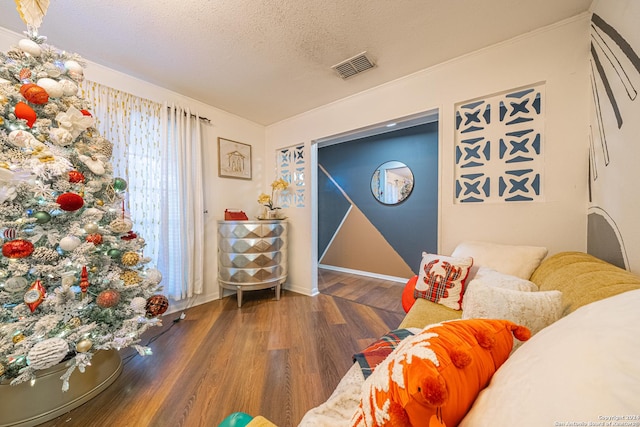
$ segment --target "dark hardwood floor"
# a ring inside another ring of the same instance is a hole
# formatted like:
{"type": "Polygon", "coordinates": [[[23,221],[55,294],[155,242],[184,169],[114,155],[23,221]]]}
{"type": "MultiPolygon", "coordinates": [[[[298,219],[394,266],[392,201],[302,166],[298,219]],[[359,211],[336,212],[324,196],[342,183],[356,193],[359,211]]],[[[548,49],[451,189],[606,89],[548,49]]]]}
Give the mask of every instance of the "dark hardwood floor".
{"type": "Polygon", "coordinates": [[[320,292],[337,297],[347,299],[358,303],[385,310],[396,312],[403,312],[401,301],[402,293],[405,284],[393,281],[369,278],[359,275],[344,273],[326,269],[318,269],[318,286],[320,292]]]}
{"type": "Polygon", "coordinates": [[[216,426],[229,414],[238,411],[265,416],[280,427],[296,426],[307,410],[326,400],[344,374],[352,366],[352,355],[388,331],[397,327],[405,315],[399,302],[403,284],[321,270],[319,277],[320,294],[312,298],[284,290],[280,301],[275,301],[272,290],[245,292],[242,308],[238,309],[235,295],[188,309],[184,320],[174,323],[179,313],[164,316],[163,327],[150,331],[143,341],[152,340],[153,356],[143,357],[123,352],[124,370],[114,383],[97,397],[68,413],[41,425],[46,427],[97,426],[137,427],[192,426],[216,426]]]}

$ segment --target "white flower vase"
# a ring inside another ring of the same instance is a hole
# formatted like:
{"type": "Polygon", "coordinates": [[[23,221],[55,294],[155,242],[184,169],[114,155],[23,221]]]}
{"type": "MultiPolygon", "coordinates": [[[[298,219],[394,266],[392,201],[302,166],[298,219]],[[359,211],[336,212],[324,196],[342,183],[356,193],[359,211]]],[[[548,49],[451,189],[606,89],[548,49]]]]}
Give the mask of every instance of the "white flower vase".
{"type": "Polygon", "coordinates": [[[280,208],[277,208],[273,209],[269,209],[268,212],[267,218],[270,219],[279,219],[280,217],[280,208]]]}

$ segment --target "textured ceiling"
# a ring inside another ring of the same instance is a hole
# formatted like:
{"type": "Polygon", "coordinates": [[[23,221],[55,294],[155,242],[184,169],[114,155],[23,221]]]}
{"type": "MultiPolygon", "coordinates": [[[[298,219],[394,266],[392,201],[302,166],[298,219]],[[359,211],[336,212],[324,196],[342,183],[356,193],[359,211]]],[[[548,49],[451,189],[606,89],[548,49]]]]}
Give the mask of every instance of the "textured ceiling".
{"type": "MultiPolygon", "coordinates": [[[[142,79],[261,124],[267,125],[456,57],[579,14],[588,10],[591,0],[232,0],[52,0],[39,32],[58,48],[77,53],[88,60],[142,79]],[[376,68],[346,80],[337,77],[331,66],[367,50],[377,64],[376,68]]],[[[26,28],[12,2],[5,0],[0,3],[0,26],[22,34],[26,28]]]]}

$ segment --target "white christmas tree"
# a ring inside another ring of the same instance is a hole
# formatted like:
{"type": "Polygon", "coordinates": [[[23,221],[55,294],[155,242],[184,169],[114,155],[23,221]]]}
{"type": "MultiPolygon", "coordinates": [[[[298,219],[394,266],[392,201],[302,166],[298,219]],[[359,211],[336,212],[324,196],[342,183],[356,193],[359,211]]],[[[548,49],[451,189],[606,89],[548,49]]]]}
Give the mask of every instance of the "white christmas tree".
{"type": "Polygon", "coordinates": [[[0,264],[0,380],[10,379],[12,384],[34,379],[38,371],[66,361],[69,367],[63,377],[63,390],[68,389],[68,378],[77,367],[82,372],[96,351],[134,346],[142,356],[151,352],[139,343],[141,334],[151,326],[160,324],[159,316],[168,308],[167,298],[159,294],[161,275],[143,254],[144,239],[132,231],[133,224],[125,210],[124,195],[127,185],[124,179],[114,178],[111,164],[112,144],[101,136],[96,129],[90,106],[82,97],[78,84],[83,80],[83,58],[52,47],[30,27],[26,37],[5,53],[0,53],[0,228],[3,238],[0,264]]]}

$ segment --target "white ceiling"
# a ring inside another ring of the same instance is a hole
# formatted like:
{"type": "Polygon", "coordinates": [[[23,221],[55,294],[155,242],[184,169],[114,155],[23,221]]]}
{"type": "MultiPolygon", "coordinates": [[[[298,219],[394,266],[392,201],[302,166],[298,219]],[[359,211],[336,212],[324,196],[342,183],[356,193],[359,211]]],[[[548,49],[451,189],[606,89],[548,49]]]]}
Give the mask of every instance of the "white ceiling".
{"type": "MultiPolygon", "coordinates": [[[[61,49],[77,53],[88,60],[142,79],[261,124],[267,125],[476,50],[588,11],[591,0],[216,0],[52,0],[39,32],[48,38],[48,43],[61,49]],[[338,77],[330,67],[366,50],[377,64],[376,68],[346,80],[338,77]]],[[[12,1],[5,0],[0,3],[0,26],[21,33],[26,30],[12,1]]]]}

